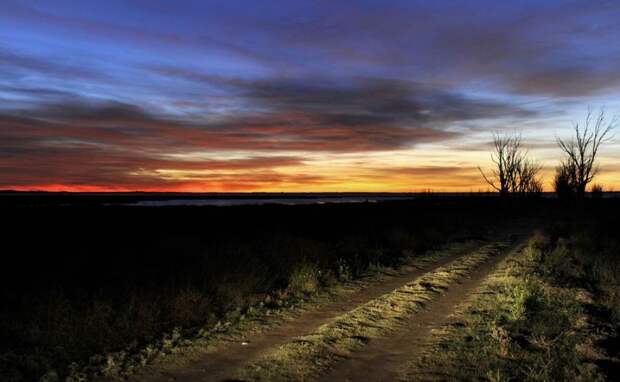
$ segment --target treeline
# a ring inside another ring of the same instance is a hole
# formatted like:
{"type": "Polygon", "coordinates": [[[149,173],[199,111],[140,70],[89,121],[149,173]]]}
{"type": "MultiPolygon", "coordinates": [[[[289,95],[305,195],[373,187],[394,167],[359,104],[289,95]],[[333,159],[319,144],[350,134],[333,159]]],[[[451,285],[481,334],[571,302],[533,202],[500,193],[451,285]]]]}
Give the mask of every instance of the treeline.
{"type": "MultiPolygon", "coordinates": [[[[580,200],[584,198],[588,186],[593,180],[599,169],[596,159],[601,145],[612,138],[611,132],[617,124],[618,117],[607,118],[605,112],[602,108],[596,116],[589,109],[583,124],[575,123],[573,130],[573,137],[569,140],[558,138],[557,143],[563,154],[560,165],[556,167],[553,183],[554,190],[559,198],[580,200]]],[[[493,169],[488,173],[479,168],[486,183],[503,196],[518,195],[536,195],[541,193],[543,189],[540,173],[543,166],[535,160],[529,158],[527,150],[523,146],[521,136],[517,134],[511,135],[505,135],[495,134],[493,138],[493,150],[491,157],[493,164],[493,169]]],[[[594,184],[590,190],[593,194],[599,194],[603,191],[602,186],[594,184]]]]}

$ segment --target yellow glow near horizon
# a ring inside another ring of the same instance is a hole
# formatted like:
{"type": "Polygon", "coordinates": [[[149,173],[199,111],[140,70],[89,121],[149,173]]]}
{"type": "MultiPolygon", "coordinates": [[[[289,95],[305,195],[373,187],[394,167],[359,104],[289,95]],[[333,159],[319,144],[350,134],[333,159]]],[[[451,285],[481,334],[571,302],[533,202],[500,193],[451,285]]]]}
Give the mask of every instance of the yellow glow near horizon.
{"type": "MultiPolygon", "coordinates": [[[[161,169],[148,173],[136,173],[136,175],[150,176],[161,180],[184,183],[179,188],[185,191],[253,191],[276,192],[415,192],[429,190],[437,192],[474,192],[492,190],[481,177],[478,166],[487,171],[491,171],[490,153],[482,150],[455,150],[449,146],[435,145],[422,145],[415,149],[384,152],[345,154],[290,153],[273,153],[274,157],[288,155],[305,158],[302,163],[294,165],[273,166],[268,168],[246,169],[209,168],[201,169],[161,169]]],[[[620,168],[613,163],[613,156],[601,157],[601,171],[594,182],[603,185],[606,190],[620,189],[620,168]]],[[[550,154],[540,150],[530,150],[531,157],[553,158],[542,162],[544,166],[541,172],[545,190],[551,191],[557,151],[550,154]]],[[[251,157],[251,153],[239,152],[229,158],[240,160],[251,157]]],[[[193,154],[192,159],[197,159],[193,154]]]]}

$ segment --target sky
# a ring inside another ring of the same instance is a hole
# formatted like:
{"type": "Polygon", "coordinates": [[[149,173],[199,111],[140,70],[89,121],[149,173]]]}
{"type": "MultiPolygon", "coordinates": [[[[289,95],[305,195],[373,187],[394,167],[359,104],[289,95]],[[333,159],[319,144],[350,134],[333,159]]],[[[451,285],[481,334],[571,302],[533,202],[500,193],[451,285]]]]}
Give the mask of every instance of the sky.
{"type": "MultiPolygon", "coordinates": [[[[609,118],[620,112],[620,4],[617,0],[509,1],[362,1],[228,1],[146,0],[66,1],[2,0],[0,11],[0,189],[90,191],[370,191],[471,191],[488,190],[477,168],[489,169],[492,134],[521,134],[529,156],[542,164],[546,188],[562,155],[555,141],[570,136],[575,123],[582,123],[588,108],[604,108],[609,118]]],[[[620,137],[601,148],[598,181],[608,189],[620,190],[620,137]]]]}

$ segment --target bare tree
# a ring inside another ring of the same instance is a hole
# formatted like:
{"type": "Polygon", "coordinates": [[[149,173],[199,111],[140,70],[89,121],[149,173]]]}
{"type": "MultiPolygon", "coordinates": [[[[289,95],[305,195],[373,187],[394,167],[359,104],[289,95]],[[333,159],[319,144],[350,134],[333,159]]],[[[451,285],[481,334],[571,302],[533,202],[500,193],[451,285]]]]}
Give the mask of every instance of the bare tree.
{"type": "Polygon", "coordinates": [[[559,138],[557,141],[565,156],[556,179],[558,181],[558,175],[563,175],[563,181],[568,181],[569,189],[573,189],[576,194],[577,198],[583,198],[587,187],[597,173],[599,169],[595,161],[601,144],[611,139],[610,131],[615,127],[618,121],[617,116],[608,121],[603,108],[595,118],[590,108],[588,110],[584,125],[576,123],[574,127],[574,137],[570,140],[566,140],[559,138]]]}
{"type": "Polygon", "coordinates": [[[489,176],[479,167],[479,170],[486,182],[503,196],[513,193],[523,193],[538,192],[542,191],[542,184],[538,178],[538,174],[541,170],[541,166],[527,158],[527,153],[522,146],[522,140],[520,135],[506,136],[502,136],[495,134],[493,138],[494,151],[491,155],[494,167],[489,176]]]}
{"type": "Polygon", "coordinates": [[[503,196],[508,195],[515,185],[516,171],[521,160],[521,138],[519,135],[511,136],[501,136],[498,134],[494,134],[493,141],[494,151],[491,155],[491,159],[495,165],[491,175],[487,176],[479,166],[478,168],[486,182],[503,196]]]}

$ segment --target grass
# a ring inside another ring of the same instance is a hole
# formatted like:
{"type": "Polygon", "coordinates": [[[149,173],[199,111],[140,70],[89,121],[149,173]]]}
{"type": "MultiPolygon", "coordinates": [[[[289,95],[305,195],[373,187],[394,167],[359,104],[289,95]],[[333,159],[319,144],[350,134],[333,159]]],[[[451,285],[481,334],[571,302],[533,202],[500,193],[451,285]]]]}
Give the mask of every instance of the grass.
{"type": "Polygon", "coordinates": [[[317,292],[321,286],[320,284],[321,270],[315,265],[311,263],[306,263],[304,262],[295,268],[289,277],[288,290],[295,295],[310,295],[317,292]]]}
{"type": "Polygon", "coordinates": [[[577,285],[585,288],[597,296],[597,301],[608,314],[611,321],[616,326],[620,325],[620,242],[615,233],[608,230],[612,227],[604,227],[587,225],[580,227],[566,227],[562,229],[561,236],[556,239],[553,249],[540,251],[540,262],[539,273],[555,285],[577,285]]]}
{"type": "Polygon", "coordinates": [[[596,326],[597,318],[591,315],[596,295],[580,285],[591,260],[585,260],[566,239],[552,239],[539,233],[531,239],[528,245],[517,255],[507,259],[485,282],[475,296],[460,307],[453,323],[434,332],[422,357],[411,361],[402,371],[402,380],[468,380],[509,381],[603,381],[608,377],[601,365],[609,361],[609,356],[601,346],[601,336],[596,326]]]}
{"type": "Polygon", "coordinates": [[[424,275],[420,278],[390,293],[373,300],[321,327],[314,333],[300,337],[292,342],[281,346],[245,368],[238,377],[244,380],[269,380],[273,381],[306,380],[319,374],[341,357],[364,346],[370,339],[385,335],[395,328],[404,318],[420,310],[426,302],[435,298],[449,285],[460,279],[496,253],[502,247],[497,245],[487,245],[471,254],[467,255],[424,275]]]}

